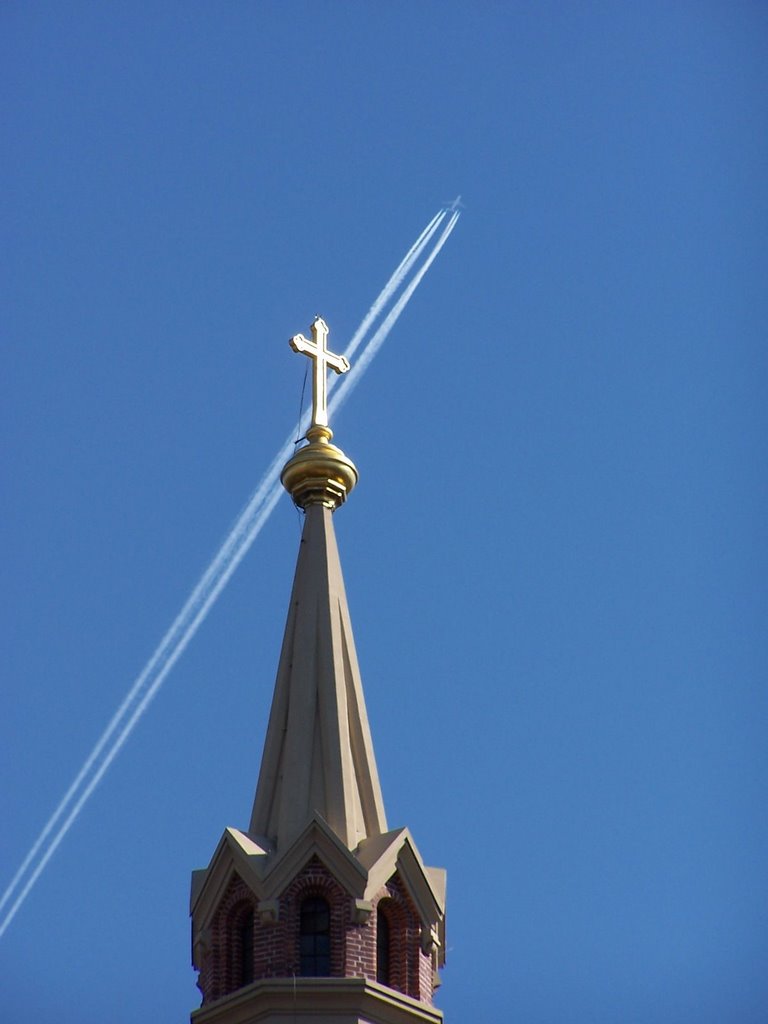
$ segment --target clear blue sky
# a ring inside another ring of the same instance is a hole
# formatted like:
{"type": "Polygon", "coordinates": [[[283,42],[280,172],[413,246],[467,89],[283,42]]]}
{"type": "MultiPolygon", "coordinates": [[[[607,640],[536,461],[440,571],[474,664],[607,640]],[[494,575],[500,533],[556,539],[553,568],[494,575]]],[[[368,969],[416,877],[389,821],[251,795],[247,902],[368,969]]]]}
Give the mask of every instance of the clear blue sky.
{"type": "MultiPolygon", "coordinates": [[[[768,1016],[766,586],[766,424],[768,9],[763,3],[693,3],[10,3],[1,10],[3,279],[3,713],[0,719],[0,888],[5,885],[296,419],[304,366],[286,342],[321,312],[341,348],[402,255],[442,202],[462,192],[467,211],[376,361],[334,425],[338,441],[360,466],[361,484],[335,520],[390,823],[410,827],[426,861],[449,869],[448,962],[439,999],[448,1023],[762,1024],[768,1016]]],[[[188,874],[207,862],[225,825],[247,825],[298,541],[298,517],[286,498],[0,943],[4,1020],[51,1024],[185,1020],[198,1001],[189,959],[188,874]]]]}

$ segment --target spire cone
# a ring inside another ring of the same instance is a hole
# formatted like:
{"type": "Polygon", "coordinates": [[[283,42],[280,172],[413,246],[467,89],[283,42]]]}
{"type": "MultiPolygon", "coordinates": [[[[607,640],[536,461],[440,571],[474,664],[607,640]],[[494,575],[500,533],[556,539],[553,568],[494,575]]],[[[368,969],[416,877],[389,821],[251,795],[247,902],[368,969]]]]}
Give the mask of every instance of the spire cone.
{"type": "Polygon", "coordinates": [[[317,813],[349,849],[354,849],[363,840],[387,831],[386,819],[331,512],[323,503],[312,503],[307,508],[251,822],[248,832],[268,838],[279,854],[285,851],[317,813]]]}

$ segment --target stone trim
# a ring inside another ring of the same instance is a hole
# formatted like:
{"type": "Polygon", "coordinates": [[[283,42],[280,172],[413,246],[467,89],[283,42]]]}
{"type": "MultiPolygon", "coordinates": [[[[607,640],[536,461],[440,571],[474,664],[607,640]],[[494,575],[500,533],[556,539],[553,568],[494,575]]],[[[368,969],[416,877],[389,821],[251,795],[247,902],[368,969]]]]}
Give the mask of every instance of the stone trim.
{"type": "Polygon", "coordinates": [[[322,979],[288,978],[259,981],[192,1013],[191,1024],[293,1024],[298,1020],[311,1020],[313,1024],[443,1024],[443,1014],[438,1010],[392,989],[364,978],[322,979]]]}

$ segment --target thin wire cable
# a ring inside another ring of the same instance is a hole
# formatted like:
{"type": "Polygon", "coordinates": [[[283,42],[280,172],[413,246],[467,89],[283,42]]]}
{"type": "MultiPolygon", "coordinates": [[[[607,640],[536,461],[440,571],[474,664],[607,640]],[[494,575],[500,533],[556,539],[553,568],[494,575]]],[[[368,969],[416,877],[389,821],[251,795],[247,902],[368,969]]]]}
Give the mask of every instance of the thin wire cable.
{"type": "Polygon", "coordinates": [[[301,390],[299,409],[299,413],[297,423],[297,436],[294,445],[298,445],[303,439],[301,432],[301,424],[303,416],[304,401],[306,385],[308,377],[309,362],[306,362],[304,375],[301,390]]]}

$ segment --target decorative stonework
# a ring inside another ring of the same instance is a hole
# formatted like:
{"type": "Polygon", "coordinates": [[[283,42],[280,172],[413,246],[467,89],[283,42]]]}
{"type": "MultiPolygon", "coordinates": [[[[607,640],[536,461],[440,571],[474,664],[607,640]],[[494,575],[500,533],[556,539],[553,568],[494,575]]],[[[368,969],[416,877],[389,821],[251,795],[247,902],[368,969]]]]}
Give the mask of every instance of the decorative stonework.
{"type": "Polygon", "coordinates": [[[370,901],[357,898],[352,901],[351,910],[353,923],[359,925],[364,925],[368,924],[373,910],[373,905],[370,901]]]}
{"type": "Polygon", "coordinates": [[[279,920],[279,901],[273,899],[259,901],[257,908],[260,921],[262,925],[275,925],[279,920]]]}
{"type": "Polygon", "coordinates": [[[321,896],[330,908],[330,977],[362,977],[372,982],[381,981],[377,976],[378,913],[385,913],[390,925],[389,976],[384,983],[389,987],[431,1006],[434,987],[435,960],[432,949],[424,949],[422,921],[402,881],[396,873],[371,900],[352,899],[317,856],[313,856],[277,899],[259,901],[238,874],[233,875],[213,918],[210,929],[201,930],[197,937],[195,955],[200,974],[198,985],[202,992],[204,1005],[237,991],[243,984],[240,948],[242,923],[248,913],[253,915],[252,963],[248,972],[248,982],[271,978],[300,977],[299,926],[301,905],[309,896],[321,896]]]}
{"type": "Polygon", "coordinates": [[[346,932],[349,926],[347,911],[348,896],[333,876],[317,857],[313,857],[307,865],[285,891],[280,900],[284,918],[286,960],[284,976],[300,975],[299,930],[299,913],[302,902],[310,896],[319,896],[326,900],[330,908],[331,965],[330,977],[345,977],[345,960],[346,932]]]}

